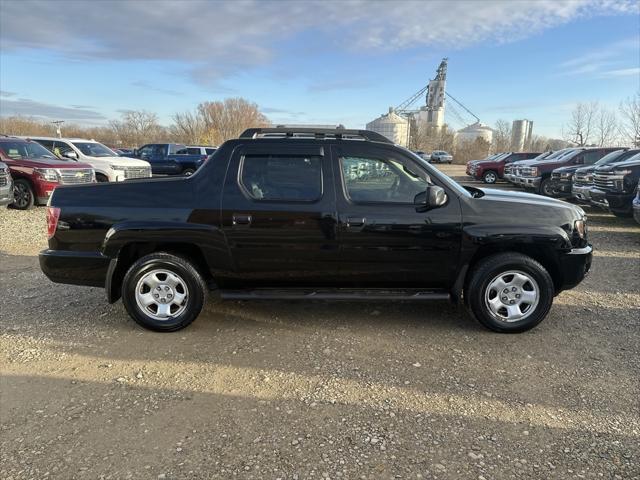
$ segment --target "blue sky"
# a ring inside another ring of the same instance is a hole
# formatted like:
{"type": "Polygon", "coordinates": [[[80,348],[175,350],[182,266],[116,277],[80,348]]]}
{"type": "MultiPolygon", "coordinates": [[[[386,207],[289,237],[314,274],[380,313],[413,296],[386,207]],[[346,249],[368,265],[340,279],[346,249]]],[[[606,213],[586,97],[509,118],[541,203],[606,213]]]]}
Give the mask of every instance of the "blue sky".
{"type": "MultiPolygon", "coordinates": [[[[122,111],[143,109],[156,112],[163,124],[169,124],[173,113],[193,110],[199,102],[240,96],[257,103],[271,120],[278,123],[344,124],[357,129],[417,91],[433,76],[442,57],[449,57],[447,90],[490,126],[498,119],[528,118],[534,121],[534,133],[558,137],[572,107],[579,101],[596,101],[615,109],[620,101],[640,90],[640,29],[638,4],[621,0],[549,1],[544,0],[423,2],[355,1],[172,2],[168,1],[52,1],[0,0],[0,115],[18,114],[95,125],[118,117],[122,111]]],[[[453,117],[447,117],[453,127],[463,126],[453,117]]]]}

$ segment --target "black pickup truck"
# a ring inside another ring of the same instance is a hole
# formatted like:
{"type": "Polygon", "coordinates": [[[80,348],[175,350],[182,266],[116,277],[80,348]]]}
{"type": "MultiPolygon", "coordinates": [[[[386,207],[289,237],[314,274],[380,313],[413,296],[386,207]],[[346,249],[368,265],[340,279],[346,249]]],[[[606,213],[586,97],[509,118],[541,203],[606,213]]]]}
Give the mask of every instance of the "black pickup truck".
{"type": "Polygon", "coordinates": [[[237,139],[226,141],[193,176],[56,188],[48,209],[49,248],[40,254],[41,269],[54,282],[104,287],[109,303],[121,299],[134,321],[156,331],[175,331],[188,325],[199,315],[208,292],[221,299],[436,300],[464,301],[475,318],[488,328],[501,332],[518,332],[530,329],[546,317],[555,295],[580,283],[591,266],[592,250],[586,238],[586,219],[582,209],[561,201],[530,194],[460,186],[423,159],[374,132],[356,129],[249,129],[237,139]]]}
{"type": "Polygon", "coordinates": [[[633,217],[633,201],[636,194],[637,186],[640,179],[640,154],[637,154],[623,162],[606,165],[596,168],[593,175],[594,181],[594,185],[589,191],[591,204],[607,209],[617,217],[633,217]]]}

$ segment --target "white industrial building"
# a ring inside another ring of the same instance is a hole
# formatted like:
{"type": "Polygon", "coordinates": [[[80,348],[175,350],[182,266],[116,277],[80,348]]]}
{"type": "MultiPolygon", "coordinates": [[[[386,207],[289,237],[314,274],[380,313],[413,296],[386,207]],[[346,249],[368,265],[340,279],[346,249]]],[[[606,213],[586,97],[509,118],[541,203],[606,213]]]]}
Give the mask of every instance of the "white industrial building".
{"type": "Polygon", "coordinates": [[[409,120],[395,113],[394,109],[390,106],[389,112],[366,124],[366,129],[376,132],[384,136],[396,144],[406,147],[408,142],[409,124],[409,120]]]}
{"type": "Polygon", "coordinates": [[[477,122],[457,131],[455,138],[456,143],[474,142],[476,139],[480,138],[488,142],[488,143],[492,143],[493,137],[493,129],[486,125],[479,122],[477,122]]]}
{"type": "Polygon", "coordinates": [[[514,120],[512,126],[512,132],[511,147],[513,151],[522,151],[529,147],[531,143],[533,124],[533,122],[529,120],[524,119],[522,120],[514,120]]]}

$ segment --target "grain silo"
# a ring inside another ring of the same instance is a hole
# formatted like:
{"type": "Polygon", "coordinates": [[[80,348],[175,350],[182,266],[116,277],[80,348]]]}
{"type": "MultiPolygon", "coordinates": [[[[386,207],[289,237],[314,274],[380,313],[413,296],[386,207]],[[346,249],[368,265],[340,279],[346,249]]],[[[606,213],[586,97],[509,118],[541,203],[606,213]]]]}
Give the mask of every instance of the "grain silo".
{"type": "Polygon", "coordinates": [[[511,147],[513,151],[522,151],[526,148],[529,148],[531,141],[533,125],[532,121],[524,119],[525,120],[514,120],[512,126],[512,132],[511,147]]]}
{"type": "Polygon", "coordinates": [[[390,107],[389,112],[366,124],[366,129],[379,133],[389,139],[396,144],[406,147],[408,142],[408,135],[409,123],[407,119],[395,113],[392,107],[390,107]]]}
{"type": "Polygon", "coordinates": [[[485,140],[489,143],[492,143],[493,135],[493,130],[488,126],[479,122],[477,122],[457,131],[456,136],[456,142],[462,143],[463,142],[474,142],[476,139],[481,138],[485,140]]]}

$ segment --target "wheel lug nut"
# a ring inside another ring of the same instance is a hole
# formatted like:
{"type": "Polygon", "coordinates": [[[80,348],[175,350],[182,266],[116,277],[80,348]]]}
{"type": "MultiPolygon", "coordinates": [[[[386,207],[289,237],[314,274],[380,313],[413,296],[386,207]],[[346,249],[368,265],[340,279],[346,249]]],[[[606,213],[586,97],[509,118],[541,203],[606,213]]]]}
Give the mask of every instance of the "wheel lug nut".
{"type": "Polygon", "coordinates": [[[521,295],[520,294],[516,294],[516,298],[521,298],[521,295]]]}
{"type": "Polygon", "coordinates": [[[154,298],[159,298],[159,295],[158,294],[154,294],[154,298]]]}
{"type": "Polygon", "coordinates": [[[502,299],[503,301],[507,301],[507,297],[502,297],[502,299]]]}
{"type": "Polygon", "coordinates": [[[515,292],[517,290],[516,287],[512,287],[512,291],[515,292]]]}
{"type": "Polygon", "coordinates": [[[514,304],[515,302],[515,300],[511,300],[510,303],[510,304],[514,304]]]}
{"type": "Polygon", "coordinates": [[[508,293],[509,290],[508,289],[504,289],[504,292],[505,294],[508,293]]]}

